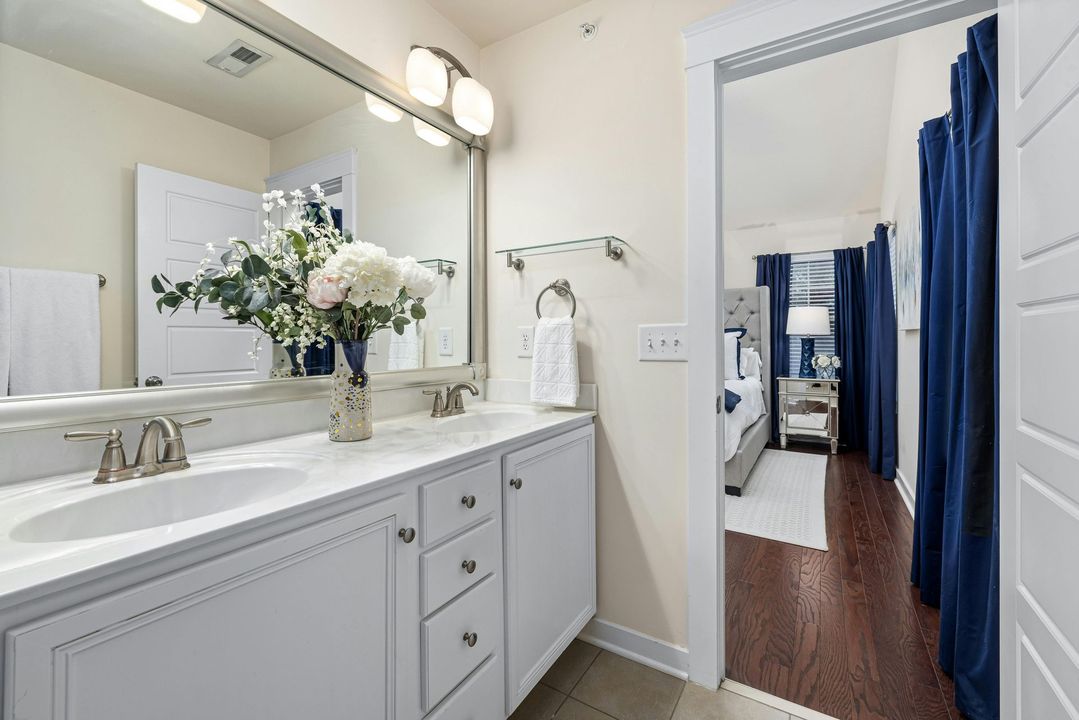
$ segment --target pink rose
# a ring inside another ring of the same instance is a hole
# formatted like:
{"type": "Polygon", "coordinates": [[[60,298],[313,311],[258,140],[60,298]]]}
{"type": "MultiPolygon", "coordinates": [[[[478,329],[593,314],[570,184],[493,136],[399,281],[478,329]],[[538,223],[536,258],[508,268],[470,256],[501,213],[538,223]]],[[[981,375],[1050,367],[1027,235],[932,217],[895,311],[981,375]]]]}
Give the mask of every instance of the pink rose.
{"type": "Polygon", "coordinates": [[[307,299],[312,306],[321,309],[329,309],[344,301],[347,296],[347,289],[343,287],[342,277],[337,275],[318,275],[313,271],[308,278],[307,299]]]}

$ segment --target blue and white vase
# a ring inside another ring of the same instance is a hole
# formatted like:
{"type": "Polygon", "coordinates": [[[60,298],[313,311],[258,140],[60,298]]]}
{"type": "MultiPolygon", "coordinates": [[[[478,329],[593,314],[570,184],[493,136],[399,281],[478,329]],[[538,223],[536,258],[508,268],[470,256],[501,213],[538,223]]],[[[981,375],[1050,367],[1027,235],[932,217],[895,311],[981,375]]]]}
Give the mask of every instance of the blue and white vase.
{"type": "Polygon", "coordinates": [[[818,367],[816,371],[818,379],[826,379],[828,380],[835,379],[836,373],[836,368],[832,366],[824,368],[818,367]]]}
{"type": "Polygon", "coordinates": [[[331,378],[331,394],[329,418],[329,437],[331,441],[346,442],[365,440],[371,438],[373,430],[372,398],[368,374],[365,369],[368,347],[367,341],[347,341],[337,343],[335,349],[335,369],[331,378]]]}

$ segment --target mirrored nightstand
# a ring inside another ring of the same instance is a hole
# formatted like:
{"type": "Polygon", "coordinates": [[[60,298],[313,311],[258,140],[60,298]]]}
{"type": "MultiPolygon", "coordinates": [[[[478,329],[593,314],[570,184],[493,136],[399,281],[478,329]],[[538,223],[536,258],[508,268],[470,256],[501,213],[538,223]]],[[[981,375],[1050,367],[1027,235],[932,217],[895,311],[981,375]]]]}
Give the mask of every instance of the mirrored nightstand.
{"type": "Polygon", "coordinates": [[[832,454],[836,454],[838,447],[839,379],[830,379],[779,377],[778,382],[778,393],[780,413],[779,426],[781,448],[786,449],[788,437],[802,436],[829,439],[832,454]]]}

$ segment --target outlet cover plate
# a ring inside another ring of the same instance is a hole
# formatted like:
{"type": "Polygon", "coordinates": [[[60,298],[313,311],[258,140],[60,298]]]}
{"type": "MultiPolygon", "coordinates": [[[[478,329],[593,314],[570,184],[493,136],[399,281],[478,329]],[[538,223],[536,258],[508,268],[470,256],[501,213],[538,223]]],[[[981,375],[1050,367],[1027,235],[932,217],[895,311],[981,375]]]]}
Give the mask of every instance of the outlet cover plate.
{"type": "Polygon", "coordinates": [[[453,327],[438,328],[437,339],[438,354],[441,356],[453,356],[453,327]]]}
{"type": "Polygon", "coordinates": [[[688,326],[684,324],[654,324],[638,326],[638,361],[663,362],[688,362],[688,326]]]}
{"type": "Polygon", "coordinates": [[[515,348],[517,357],[524,358],[533,357],[534,326],[518,326],[515,338],[515,348]]]}

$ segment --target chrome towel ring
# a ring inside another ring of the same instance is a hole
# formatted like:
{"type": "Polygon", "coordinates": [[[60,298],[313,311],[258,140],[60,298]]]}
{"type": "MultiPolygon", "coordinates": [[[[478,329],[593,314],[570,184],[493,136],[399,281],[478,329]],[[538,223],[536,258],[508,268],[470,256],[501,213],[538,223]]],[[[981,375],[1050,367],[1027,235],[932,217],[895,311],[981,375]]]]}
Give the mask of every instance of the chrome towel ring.
{"type": "Polygon", "coordinates": [[[537,298],[536,305],[536,310],[537,318],[542,318],[540,307],[540,302],[544,294],[549,290],[553,290],[558,296],[563,297],[568,295],[572,302],[572,307],[570,317],[574,317],[577,305],[575,297],[571,289],[569,281],[565,279],[558,279],[542,289],[537,298]]]}

